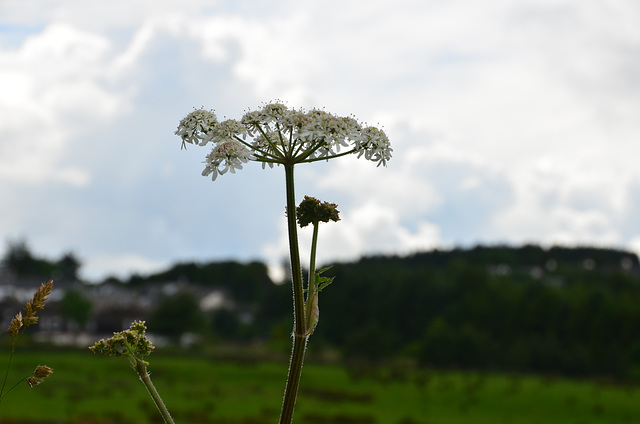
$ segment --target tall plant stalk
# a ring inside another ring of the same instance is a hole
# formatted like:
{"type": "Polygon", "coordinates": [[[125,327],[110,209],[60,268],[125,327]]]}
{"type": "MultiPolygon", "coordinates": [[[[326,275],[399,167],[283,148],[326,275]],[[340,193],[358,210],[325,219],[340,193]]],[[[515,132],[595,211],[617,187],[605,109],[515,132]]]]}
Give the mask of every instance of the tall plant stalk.
{"type": "Polygon", "coordinates": [[[307,339],[306,325],[304,305],[302,271],[299,252],[296,218],[295,212],[296,208],[294,180],[294,164],[284,164],[286,183],[287,222],[291,268],[291,272],[293,296],[294,322],[293,345],[280,419],[279,424],[292,423],[293,416],[305,354],[307,339]]]}
{"type": "MultiPolygon", "coordinates": [[[[282,103],[274,102],[265,105],[261,110],[247,112],[240,121],[229,119],[219,123],[213,111],[195,110],[182,119],[175,134],[181,137],[183,149],[187,143],[203,146],[211,142],[215,146],[206,158],[202,176],[210,176],[213,180],[229,171],[233,174],[249,161],[261,162],[263,166],[283,165],[285,171],[286,211],[293,297],[293,344],[279,424],[292,424],[308,338],[313,333],[319,318],[318,293],[332,282],[333,278],[322,277],[315,269],[319,222],[339,221],[339,214],[336,204],[325,202],[306,196],[297,208],[295,197],[294,168],[296,164],[330,160],[350,154],[385,165],[392,152],[388,138],[384,132],[374,127],[362,127],[353,117],[340,117],[315,109],[307,112],[288,108],[282,103]],[[297,225],[303,227],[313,224],[309,278],[306,289],[306,299],[300,258],[297,225]]],[[[173,424],[173,420],[150,379],[143,358],[151,353],[153,346],[145,336],[146,328],[144,322],[135,321],[129,330],[125,330],[106,340],[100,340],[91,348],[94,352],[128,358],[149,392],[165,422],[173,424]]]]}
{"type": "Polygon", "coordinates": [[[313,331],[319,319],[318,293],[332,282],[332,278],[320,277],[315,270],[315,260],[318,222],[339,221],[337,206],[308,197],[296,208],[294,177],[294,165],[319,161],[325,161],[351,154],[385,165],[390,158],[392,150],[386,134],[378,128],[360,125],[353,117],[341,117],[316,109],[308,111],[291,109],[279,102],[271,102],[259,110],[246,112],[240,121],[229,119],[219,122],[214,112],[201,109],[196,109],[181,120],[175,133],[182,139],[182,148],[191,143],[202,146],[212,142],[213,148],[206,157],[202,176],[210,176],[212,180],[228,172],[234,173],[250,161],[261,162],[263,166],[283,165],[285,171],[287,224],[293,297],[293,345],[279,424],[292,423],[308,337],[313,331]],[[303,227],[310,223],[314,225],[312,249],[306,299],[300,259],[297,224],[303,227]]]}

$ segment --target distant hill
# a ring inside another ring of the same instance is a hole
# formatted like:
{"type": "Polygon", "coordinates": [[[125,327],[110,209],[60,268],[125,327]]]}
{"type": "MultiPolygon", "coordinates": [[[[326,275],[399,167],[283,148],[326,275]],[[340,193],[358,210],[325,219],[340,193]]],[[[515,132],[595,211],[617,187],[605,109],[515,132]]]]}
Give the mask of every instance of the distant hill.
{"type": "MultiPolygon", "coordinates": [[[[399,356],[412,360],[425,367],[548,373],[576,376],[604,376],[640,382],[640,263],[637,254],[623,250],[583,246],[543,248],[535,245],[514,246],[496,245],[420,252],[405,256],[368,256],[353,262],[336,263],[325,274],[335,277],[335,282],[319,295],[320,321],[312,337],[311,349],[335,348],[345,357],[380,361],[399,356]]],[[[205,311],[193,319],[206,320],[198,329],[222,341],[249,342],[260,340],[272,345],[289,346],[292,325],[290,284],[276,285],[270,281],[265,264],[259,263],[224,262],[186,262],[173,265],[165,271],[146,275],[134,275],[123,281],[112,279],[106,281],[130,298],[139,297],[173,283],[178,287],[198,287],[191,292],[196,303],[186,297],[173,299],[167,293],[147,305],[155,310],[150,315],[169,323],[162,311],[174,311],[178,299],[187,311],[197,304],[197,293],[221,292],[228,303],[222,310],[205,311]]],[[[20,270],[12,275],[51,278],[64,262],[60,260],[50,263],[28,252],[20,270]],[[32,269],[23,266],[29,263],[37,265],[32,269]]],[[[75,262],[67,259],[68,271],[78,271],[75,262]]],[[[3,260],[4,270],[10,270],[12,261],[3,260]]],[[[0,284],[8,283],[0,277],[0,284]]]]}
{"type": "Polygon", "coordinates": [[[358,262],[337,264],[328,272],[335,277],[335,283],[320,297],[320,322],[313,337],[332,345],[341,346],[346,355],[379,359],[400,354],[414,358],[424,365],[441,368],[495,369],[579,375],[605,375],[620,378],[640,378],[640,265],[636,254],[622,250],[588,247],[554,247],[547,249],[532,245],[520,246],[478,246],[467,249],[436,250],[405,256],[381,256],[361,258],[358,262]]]}
{"type": "Polygon", "coordinates": [[[579,247],[566,247],[554,246],[547,249],[536,245],[513,246],[505,245],[488,246],[484,245],[480,245],[470,248],[455,248],[448,250],[435,250],[420,252],[406,256],[371,256],[363,258],[355,264],[383,261],[391,263],[401,263],[405,266],[446,266],[456,261],[463,261],[469,265],[492,266],[506,265],[513,268],[558,266],[565,267],[584,267],[597,268],[602,271],[615,271],[620,269],[631,270],[640,270],[640,263],[637,255],[631,252],[617,249],[592,247],[583,246],[579,247]]]}

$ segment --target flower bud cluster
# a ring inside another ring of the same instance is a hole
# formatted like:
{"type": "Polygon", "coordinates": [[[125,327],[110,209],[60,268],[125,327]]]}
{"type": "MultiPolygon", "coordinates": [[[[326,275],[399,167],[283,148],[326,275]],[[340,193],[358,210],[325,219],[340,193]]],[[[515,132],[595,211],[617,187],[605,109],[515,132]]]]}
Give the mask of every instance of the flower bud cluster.
{"type": "Polygon", "coordinates": [[[211,175],[213,180],[228,171],[234,173],[236,169],[242,169],[242,165],[250,160],[262,162],[263,166],[277,164],[291,164],[321,160],[325,160],[352,153],[383,166],[391,157],[392,149],[385,133],[380,129],[373,127],[364,127],[353,117],[340,117],[319,109],[313,109],[309,111],[292,109],[277,101],[265,105],[259,110],[246,112],[240,120],[227,120],[219,122],[213,112],[200,109],[195,110],[182,119],[175,134],[181,137],[183,147],[188,143],[203,146],[209,143],[213,143],[213,149],[204,162],[205,168],[202,174],[206,176],[211,175]]]}
{"type": "Polygon", "coordinates": [[[96,342],[90,349],[95,353],[103,354],[111,356],[123,356],[127,357],[134,356],[139,358],[144,357],[149,355],[155,347],[146,337],[146,326],[144,321],[135,321],[131,324],[130,329],[115,333],[112,337],[106,340],[102,339],[96,342]]]}
{"type": "Polygon", "coordinates": [[[299,226],[304,227],[311,223],[316,224],[320,222],[329,222],[330,220],[336,222],[340,220],[339,216],[339,212],[335,203],[321,202],[317,199],[306,195],[303,200],[296,209],[296,214],[299,226]]]}

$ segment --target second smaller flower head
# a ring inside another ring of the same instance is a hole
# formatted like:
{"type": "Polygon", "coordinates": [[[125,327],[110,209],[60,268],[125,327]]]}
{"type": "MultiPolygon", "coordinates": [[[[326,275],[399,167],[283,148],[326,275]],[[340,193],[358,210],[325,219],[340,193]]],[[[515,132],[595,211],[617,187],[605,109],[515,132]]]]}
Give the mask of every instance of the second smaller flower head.
{"type": "Polygon", "coordinates": [[[136,357],[141,358],[150,355],[154,347],[150,341],[146,337],[146,327],[144,321],[135,321],[131,324],[130,329],[115,333],[112,337],[106,340],[102,339],[97,342],[89,349],[96,353],[112,356],[136,357]]]}
{"type": "Polygon", "coordinates": [[[316,198],[305,196],[303,200],[296,209],[298,223],[300,227],[304,227],[311,223],[316,224],[319,222],[329,222],[330,220],[336,222],[340,220],[339,216],[339,212],[335,203],[321,202],[316,198]]]}

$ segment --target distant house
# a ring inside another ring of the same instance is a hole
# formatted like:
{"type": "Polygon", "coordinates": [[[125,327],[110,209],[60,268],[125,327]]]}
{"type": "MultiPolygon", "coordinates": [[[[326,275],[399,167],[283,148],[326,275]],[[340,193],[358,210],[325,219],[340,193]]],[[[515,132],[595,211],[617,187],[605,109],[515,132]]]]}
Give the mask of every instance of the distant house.
{"type": "MultiPolygon", "coordinates": [[[[233,303],[226,292],[216,288],[197,286],[184,281],[156,283],[130,287],[117,282],[107,282],[97,285],[89,285],[71,281],[58,282],[54,280],[54,287],[43,311],[39,312],[39,323],[30,329],[39,340],[66,343],[76,342],[82,334],[91,334],[92,338],[108,336],[115,332],[128,328],[133,320],[146,320],[163,297],[186,291],[199,300],[200,308],[205,312],[210,312],[220,308],[233,309],[233,303]],[[79,328],[76,323],[64,316],[59,305],[67,291],[72,289],[80,293],[91,302],[91,315],[85,328],[79,328]]],[[[44,281],[40,278],[29,278],[19,277],[5,269],[0,269],[0,325],[8,328],[10,321],[24,306],[44,281]]]]}

